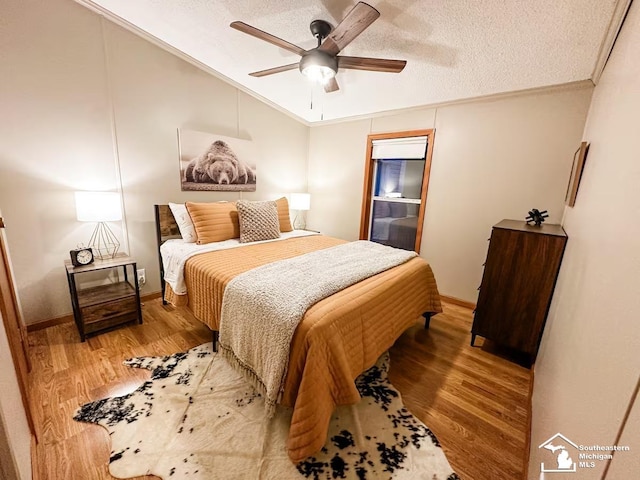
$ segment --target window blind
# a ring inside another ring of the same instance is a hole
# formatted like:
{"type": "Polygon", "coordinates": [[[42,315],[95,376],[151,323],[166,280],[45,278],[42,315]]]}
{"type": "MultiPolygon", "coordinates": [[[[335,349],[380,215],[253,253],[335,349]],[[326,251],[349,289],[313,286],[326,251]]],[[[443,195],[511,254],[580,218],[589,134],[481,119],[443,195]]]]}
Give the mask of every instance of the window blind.
{"type": "Polygon", "coordinates": [[[421,136],[419,137],[409,137],[393,139],[377,140],[373,140],[372,159],[424,159],[426,155],[427,136],[421,136]]]}

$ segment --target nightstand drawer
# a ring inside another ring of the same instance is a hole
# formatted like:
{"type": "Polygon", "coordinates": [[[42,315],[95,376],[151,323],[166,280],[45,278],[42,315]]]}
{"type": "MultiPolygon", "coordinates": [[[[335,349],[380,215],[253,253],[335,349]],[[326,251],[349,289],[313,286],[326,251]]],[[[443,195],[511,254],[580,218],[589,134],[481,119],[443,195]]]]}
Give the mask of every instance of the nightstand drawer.
{"type": "Polygon", "coordinates": [[[104,317],[101,319],[90,322],[86,322],[84,325],[85,334],[89,334],[113,327],[125,323],[137,320],[137,312],[133,311],[125,314],[118,313],[113,316],[108,317],[104,317]]]}
{"type": "Polygon", "coordinates": [[[107,319],[119,315],[131,313],[137,314],[137,304],[135,295],[131,297],[109,302],[87,306],[82,308],[82,313],[85,324],[89,324],[98,321],[107,319]]]}

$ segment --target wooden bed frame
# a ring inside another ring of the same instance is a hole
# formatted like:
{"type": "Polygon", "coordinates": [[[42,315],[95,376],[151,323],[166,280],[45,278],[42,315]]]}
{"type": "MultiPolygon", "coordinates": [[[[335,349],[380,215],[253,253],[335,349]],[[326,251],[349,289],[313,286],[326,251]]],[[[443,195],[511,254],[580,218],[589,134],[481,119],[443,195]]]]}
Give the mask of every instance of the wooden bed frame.
{"type": "MultiPolygon", "coordinates": [[[[163,306],[168,304],[165,298],[166,283],[164,279],[164,270],[162,256],[160,250],[161,245],[166,241],[170,239],[180,239],[182,238],[175,218],[168,204],[155,204],[154,209],[159,265],[162,300],[163,306]]],[[[212,339],[213,351],[218,351],[217,345],[219,336],[219,331],[210,329],[212,333],[212,339]]]]}
{"type": "Polygon", "coordinates": [[[162,257],[160,252],[160,248],[163,243],[170,239],[178,239],[182,238],[176,221],[170,209],[168,204],[155,204],[154,208],[156,235],[158,252],[160,279],[162,295],[162,301],[164,305],[166,305],[165,294],[166,284],[164,280],[164,271],[162,257]]]}
{"type": "MultiPolygon", "coordinates": [[[[170,239],[178,239],[182,238],[176,221],[170,209],[168,204],[156,204],[154,207],[158,253],[162,299],[163,305],[167,304],[165,297],[166,284],[164,280],[164,271],[162,259],[160,252],[160,248],[163,243],[170,239]]],[[[425,329],[429,329],[431,317],[434,313],[426,312],[421,315],[425,318],[425,329]]],[[[219,332],[212,329],[214,350],[217,350],[217,341],[219,332]]]]}

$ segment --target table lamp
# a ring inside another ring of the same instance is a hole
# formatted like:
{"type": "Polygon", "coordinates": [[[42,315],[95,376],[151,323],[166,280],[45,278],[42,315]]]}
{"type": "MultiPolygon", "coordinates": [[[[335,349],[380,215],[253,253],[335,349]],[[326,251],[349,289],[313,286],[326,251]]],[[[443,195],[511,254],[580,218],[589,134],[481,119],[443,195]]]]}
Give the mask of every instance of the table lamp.
{"type": "Polygon", "coordinates": [[[304,213],[300,213],[310,209],[310,194],[306,193],[291,193],[290,196],[290,207],[292,210],[296,210],[296,213],[293,224],[294,229],[304,229],[306,226],[305,222],[304,213]],[[300,217],[300,220],[297,219],[300,217]]]}
{"type": "Polygon", "coordinates": [[[88,247],[92,248],[95,257],[101,259],[114,258],[120,246],[120,243],[105,222],[114,221],[118,221],[122,219],[121,203],[119,194],[114,192],[75,192],[75,199],[77,218],[78,221],[83,221],[98,222],[89,240],[88,247]]]}

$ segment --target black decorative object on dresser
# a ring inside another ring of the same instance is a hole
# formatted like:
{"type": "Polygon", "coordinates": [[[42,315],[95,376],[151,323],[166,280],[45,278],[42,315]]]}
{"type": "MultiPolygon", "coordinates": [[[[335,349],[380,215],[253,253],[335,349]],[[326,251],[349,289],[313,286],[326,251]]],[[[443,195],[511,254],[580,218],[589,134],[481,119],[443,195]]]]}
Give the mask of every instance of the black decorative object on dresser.
{"type": "Polygon", "coordinates": [[[142,324],[142,315],[136,261],[131,257],[124,255],[116,255],[115,257],[102,260],[97,259],[94,263],[75,267],[69,260],[65,261],[66,272],[69,286],[74,317],[81,339],[84,343],[87,335],[100,332],[125,323],[136,320],[142,324]],[[80,289],[76,278],[79,274],[122,268],[123,277],[114,282],[80,289]],[[127,270],[131,269],[132,277],[127,270]]]}
{"type": "Polygon", "coordinates": [[[531,362],[535,360],[567,240],[567,236],[561,226],[548,224],[533,226],[517,220],[504,220],[493,227],[472,329],[472,347],[478,334],[497,343],[520,351],[528,355],[531,362]]]}
{"type": "Polygon", "coordinates": [[[546,210],[540,211],[534,208],[528,212],[529,214],[525,219],[527,224],[531,224],[533,222],[535,226],[540,226],[549,216],[546,210]]]}

